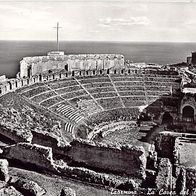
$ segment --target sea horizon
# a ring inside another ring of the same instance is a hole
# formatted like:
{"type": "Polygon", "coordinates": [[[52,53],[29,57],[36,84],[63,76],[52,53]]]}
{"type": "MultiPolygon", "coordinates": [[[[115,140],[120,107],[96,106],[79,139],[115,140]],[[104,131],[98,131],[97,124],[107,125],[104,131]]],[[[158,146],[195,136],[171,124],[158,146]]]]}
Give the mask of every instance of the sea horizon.
{"type": "MultiPolygon", "coordinates": [[[[134,42],[139,43],[196,43],[196,41],[145,41],[133,40],[135,41],[131,40],[112,40],[114,41],[110,40],[59,40],[59,42],[115,42],[136,43],[134,42]]],[[[54,40],[45,40],[39,39],[41,40],[37,39],[33,40],[29,39],[30,40],[23,39],[25,40],[19,39],[0,39],[0,43],[2,41],[16,41],[20,42],[21,40],[21,42],[28,41],[26,42],[30,41],[47,42],[56,42],[56,40],[52,39],[54,40]]]]}

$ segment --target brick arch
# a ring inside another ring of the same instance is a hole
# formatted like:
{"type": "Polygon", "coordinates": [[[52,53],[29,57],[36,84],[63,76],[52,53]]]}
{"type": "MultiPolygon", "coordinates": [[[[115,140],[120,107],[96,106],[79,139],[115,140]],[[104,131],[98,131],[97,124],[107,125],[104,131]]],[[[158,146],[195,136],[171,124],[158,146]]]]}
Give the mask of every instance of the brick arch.
{"type": "Polygon", "coordinates": [[[188,106],[192,107],[194,111],[194,115],[196,115],[196,109],[193,104],[185,103],[187,104],[184,104],[181,108],[181,109],[180,113],[183,114],[183,109],[187,106],[188,106]]]}

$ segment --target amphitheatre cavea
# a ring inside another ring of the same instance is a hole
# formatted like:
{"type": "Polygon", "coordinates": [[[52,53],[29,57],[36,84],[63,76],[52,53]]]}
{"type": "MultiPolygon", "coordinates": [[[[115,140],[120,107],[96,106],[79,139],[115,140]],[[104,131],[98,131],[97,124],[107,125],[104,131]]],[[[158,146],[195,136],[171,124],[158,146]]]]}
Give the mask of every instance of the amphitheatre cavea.
{"type": "Polygon", "coordinates": [[[25,57],[20,61],[20,71],[15,78],[9,79],[1,75],[0,94],[0,171],[1,184],[0,195],[34,195],[38,196],[45,195],[50,196],[71,195],[75,196],[108,195],[114,194],[119,195],[195,195],[196,179],[196,157],[195,153],[196,141],[196,89],[196,82],[195,53],[188,57],[186,63],[165,66],[152,64],[138,63],[133,63],[124,58],[122,54],[89,54],[65,55],[63,51],[52,51],[45,56],[25,57]]]}

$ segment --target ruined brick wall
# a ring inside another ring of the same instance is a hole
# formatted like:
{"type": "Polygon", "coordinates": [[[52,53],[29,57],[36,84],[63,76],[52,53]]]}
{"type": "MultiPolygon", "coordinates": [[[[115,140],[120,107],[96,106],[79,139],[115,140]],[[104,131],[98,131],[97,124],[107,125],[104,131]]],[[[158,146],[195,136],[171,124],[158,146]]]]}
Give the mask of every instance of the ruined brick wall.
{"type": "Polygon", "coordinates": [[[102,145],[95,145],[94,143],[90,143],[82,141],[74,141],[71,143],[71,147],[68,152],[68,156],[75,162],[92,168],[101,169],[106,171],[115,172],[121,174],[125,174],[131,176],[142,178],[145,178],[146,159],[145,155],[145,151],[143,147],[128,146],[124,147],[122,146],[113,148],[108,146],[102,145]]]}
{"type": "Polygon", "coordinates": [[[172,178],[172,166],[170,160],[167,158],[161,158],[158,168],[158,171],[156,179],[156,188],[159,190],[163,189],[164,190],[169,190],[171,188],[172,178]]]}
{"type": "Polygon", "coordinates": [[[55,170],[53,166],[52,148],[48,147],[41,146],[36,144],[20,143],[18,143],[15,145],[8,146],[3,149],[3,154],[1,155],[7,159],[10,159],[19,161],[22,163],[28,164],[32,164],[39,167],[54,171],[55,170]]]}
{"type": "Polygon", "coordinates": [[[191,195],[196,195],[196,169],[187,168],[186,171],[186,187],[190,195],[193,194],[191,195]]]}
{"type": "Polygon", "coordinates": [[[176,193],[180,195],[196,195],[196,169],[191,168],[187,168],[183,166],[179,165],[176,169],[176,179],[177,177],[176,184],[176,193]]]}
{"type": "Polygon", "coordinates": [[[174,155],[174,150],[176,137],[168,133],[159,133],[161,134],[157,135],[155,142],[155,148],[157,152],[159,157],[169,158],[173,163],[174,155]]]}
{"type": "Polygon", "coordinates": [[[52,136],[49,134],[42,132],[32,131],[33,136],[32,143],[34,144],[43,145],[41,146],[51,147],[53,151],[55,154],[59,154],[63,155],[65,154],[65,150],[66,152],[70,147],[69,143],[65,140],[61,139],[63,138],[52,136]]]}
{"type": "Polygon", "coordinates": [[[35,64],[32,65],[32,75],[41,74],[43,72],[47,72],[45,71],[56,69],[62,70],[66,67],[64,66],[68,63],[65,61],[54,61],[50,60],[46,62],[39,62],[35,64]]]}
{"type": "Polygon", "coordinates": [[[32,76],[49,70],[58,69],[60,70],[65,68],[65,65],[69,65],[68,66],[69,71],[76,70],[87,70],[104,69],[108,69],[115,66],[117,68],[122,68],[124,65],[124,56],[119,54],[81,54],[77,55],[71,55],[43,56],[25,57],[21,60],[20,65],[20,77],[28,77],[29,68],[31,71],[30,75],[32,76]]]}
{"type": "Polygon", "coordinates": [[[27,130],[22,130],[16,129],[13,127],[7,127],[3,125],[0,125],[0,137],[2,137],[2,136],[11,141],[13,141],[10,143],[26,142],[31,142],[33,136],[31,132],[27,130]]]}

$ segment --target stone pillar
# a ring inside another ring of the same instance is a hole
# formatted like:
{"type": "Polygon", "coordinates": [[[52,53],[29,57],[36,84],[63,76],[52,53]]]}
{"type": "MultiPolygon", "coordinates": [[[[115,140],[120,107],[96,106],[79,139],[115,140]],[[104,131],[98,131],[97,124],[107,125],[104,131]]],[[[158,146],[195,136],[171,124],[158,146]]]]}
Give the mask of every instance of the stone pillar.
{"type": "Polygon", "coordinates": [[[66,74],[67,73],[63,72],[61,74],[61,79],[62,79],[66,78],[66,74]]]}
{"type": "Polygon", "coordinates": [[[7,84],[8,91],[12,90],[12,86],[11,81],[8,81],[7,84]]]}
{"type": "Polygon", "coordinates": [[[7,83],[4,83],[1,89],[2,90],[2,94],[4,94],[8,92],[9,91],[7,85],[7,83]]]}
{"type": "Polygon", "coordinates": [[[22,81],[20,80],[15,81],[17,82],[17,88],[23,87],[22,86],[22,81]]]}
{"type": "Polygon", "coordinates": [[[53,80],[53,75],[51,74],[49,74],[48,77],[49,80],[53,80]]]}
{"type": "Polygon", "coordinates": [[[41,81],[45,81],[46,80],[46,76],[45,75],[41,75],[41,81]]]}
{"type": "Polygon", "coordinates": [[[26,77],[28,77],[28,64],[25,62],[24,57],[22,61],[20,61],[20,76],[21,78],[26,77]]]}
{"type": "Polygon", "coordinates": [[[56,80],[57,78],[57,81],[60,77],[59,78],[59,73],[55,73],[54,75],[56,80]]]}
{"type": "Polygon", "coordinates": [[[10,80],[11,90],[15,90],[16,89],[16,85],[15,80],[10,80]]]}
{"type": "Polygon", "coordinates": [[[27,78],[24,78],[23,81],[23,86],[27,85],[27,78]]]}
{"type": "Polygon", "coordinates": [[[177,177],[176,184],[176,190],[175,190],[177,195],[185,195],[186,191],[186,172],[185,168],[179,168],[179,173],[177,177]]]}
{"type": "Polygon", "coordinates": [[[170,191],[172,187],[171,184],[172,186],[172,165],[169,159],[167,158],[161,158],[158,168],[158,173],[156,179],[156,187],[159,191],[163,190],[164,191],[170,191]]]}
{"type": "Polygon", "coordinates": [[[68,72],[67,75],[68,78],[72,77],[72,72],[68,72]]]}
{"type": "Polygon", "coordinates": [[[39,82],[39,76],[37,75],[35,75],[35,81],[36,83],[39,82]]]}
{"type": "Polygon", "coordinates": [[[30,78],[28,78],[28,85],[31,85],[35,83],[34,80],[34,78],[32,77],[30,78]]]}

